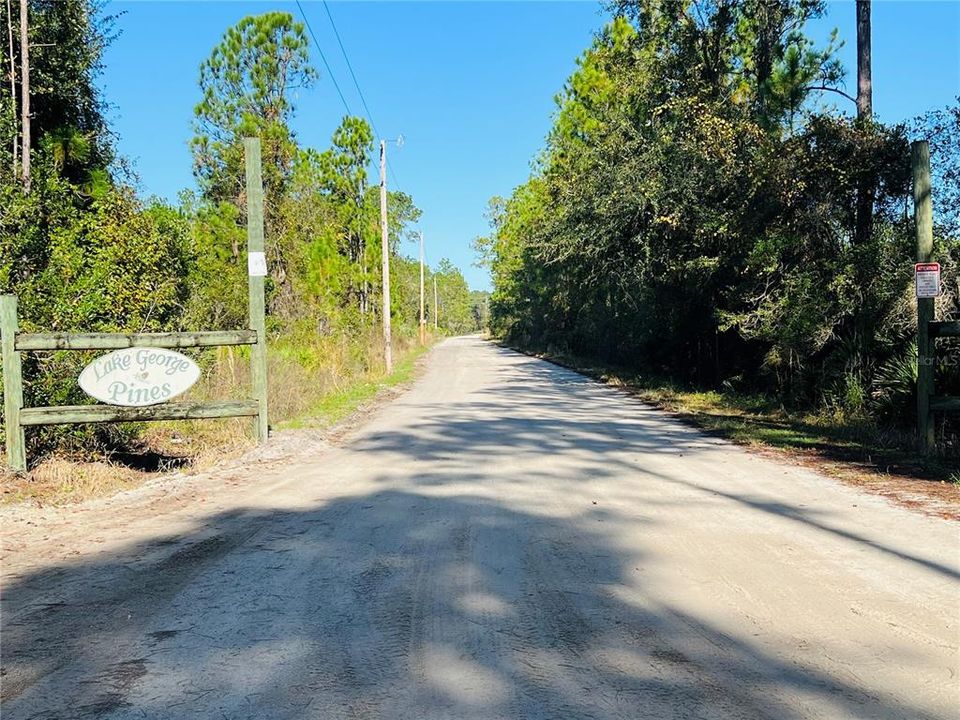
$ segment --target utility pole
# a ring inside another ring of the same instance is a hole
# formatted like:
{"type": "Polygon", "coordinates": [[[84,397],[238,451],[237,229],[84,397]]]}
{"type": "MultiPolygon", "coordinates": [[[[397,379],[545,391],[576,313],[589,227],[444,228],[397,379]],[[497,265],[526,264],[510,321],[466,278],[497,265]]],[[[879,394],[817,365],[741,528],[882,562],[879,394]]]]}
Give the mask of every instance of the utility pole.
{"type": "Polygon", "coordinates": [[[382,242],[382,284],[384,359],[387,374],[392,372],[392,352],[390,304],[389,245],[387,211],[386,162],[386,141],[381,139],[380,148],[380,199],[382,242]]]}
{"type": "Polygon", "coordinates": [[[421,346],[425,344],[425,332],[426,328],[424,288],[424,241],[423,232],[419,231],[420,245],[420,304],[419,327],[419,334],[421,346]]]}
{"type": "Polygon", "coordinates": [[[434,326],[435,332],[438,328],[438,321],[439,311],[437,289],[437,282],[435,274],[433,280],[433,292],[434,296],[433,313],[434,326]]]}
{"type": "Polygon", "coordinates": [[[31,172],[30,163],[30,147],[31,143],[30,122],[30,94],[29,61],[28,14],[28,0],[21,0],[20,5],[21,69],[21,87],[22,159],[22,178],[25,191],[30,192],[30,176],[31,172]]]}
{"type": "Polygon", "coordinates": [[[11,109],[11,121],[14,126],[12,141],[12,175],[15,183],[18,176],[18,164],[19,134],[16,129],[16,99],[15,95],[16,85],[16,78],[14,50],[12,9],[11,0],[6,0],[8,40],[9,62],[10,101],[11,109]]]}

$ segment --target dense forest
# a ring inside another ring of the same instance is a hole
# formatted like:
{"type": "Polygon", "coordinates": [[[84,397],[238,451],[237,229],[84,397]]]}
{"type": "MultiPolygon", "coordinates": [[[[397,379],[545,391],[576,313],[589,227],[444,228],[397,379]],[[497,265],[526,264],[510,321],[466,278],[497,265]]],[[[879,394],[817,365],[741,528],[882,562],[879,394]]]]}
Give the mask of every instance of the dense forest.
{"type": "MultiPolygon", "coordinates": [[[[325,149],[303,147],[292,129],[297,99],[318,81],[305,28],[289,14],[277,11],[246,18],[227,30],[200,69],[191,147],[197,190],[184,190],[176,204],[138,196],[136,170],[119,154],[107,120],[108,108],[98,83],[104,52],[120,25],[99,0],[29,0],[30,140],[26,158],[22,154],[20,4],[5,2],[2,27],[8,31],[0,121],[0,292],[18,295],[21,328],[27,331],[151,331],[243,328],[247,323],[243,136],[261,137],[266,200],[267,290],[270,379],[276,388],[271,421],[306,413],[322,394],[356,378],[381,374],[379,188],[368,181],[376,140],[366,119],[345,116],[325,149]]],[[[419,312],[419,262],[404,256],[420,213],[411,196],[392,189],[388,204],[392,267],[392,312],[399,350],[413,345],[419,312]]],[[[460,333],[478,328],[486,310],[483,294],[471,294],[460,271],[446,260],[426,270],[428,327],[434,328],[433,281],[438,285],[440,332],[460,333]]],[[[85,353],[31,353],[24,368],[27,405],[81,404],[89,401],[76,384],[77,372],[89,358],[85,353]]],[[[90,448],[121,444],[136,436],[136,428],[103,426],[98,429],[47,430],[28,435],[32,453],[56,447],[90,448]]],[[[243,364],[230,353],[200,353],[208,392],[243,394],[243,364]]]]}
{"type": "MultiPolygon", "coordinates": [[[[768,395],[785,406],[807,408],[836,417],[909,428],[915,421],[916,321],[913,279],[915,248],[911,201],[910,140],[929,139],[933,159],[936,259],[943,265],[944,295],[937,300],[937,319],[957,319],[960,237],[960,105],[929,112],[906,124],[884,125],[868,111],[852,118],[853,97],[844,92],[837,37],[821,48],[803,33],[806,22],[824,13],[822,0],[638,0],[614,5],[614,18],[583,54],[557,99],[552,128],[530,178],[509,197],[490,200],[490,236],[477,239],[477,249],[493,273],[492,329],[518,347],[590,358],[694,386],[768,395]]],[[[939,342],[938,392],[959,394],[960,372],[956,343],[939,342]]],[[[956,427],[937,417],[940,448],[956,450],[956,427]]]]}

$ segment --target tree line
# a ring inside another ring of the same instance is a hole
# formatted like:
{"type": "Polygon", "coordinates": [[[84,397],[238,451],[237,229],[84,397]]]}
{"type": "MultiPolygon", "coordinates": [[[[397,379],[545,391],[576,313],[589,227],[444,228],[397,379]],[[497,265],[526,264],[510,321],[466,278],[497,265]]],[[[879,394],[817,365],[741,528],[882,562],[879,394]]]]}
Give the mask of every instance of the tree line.
{"type": "MultiPolygon", "coordinates": [[[[18,295],[22,330],[130,332],[243,328],[247,322],[243,136],[261,137],[266,209],[268,335],[284,358],[311,368],[337,362],[366,373],[379,368],[380,245],[378,188],[370,186],[368,175],[375,139],[367,120],[344,116],[326,149],[305,148],[292,129],[297,97],[318,82],[304,26],[286,12],[272,12],[245,18],[227,30],[199,69],[199,93],[190,145],[197,190],[184,190],[176,203],[138,197],[135,170],[118,152],[106,118],[106,103],[97,85],[106,47],[117,34],[118,20],[101,0],[28,0],[27,11],[29,46],[29,183],[25,182],[21,147],[27,134],[22,118],[23,60],[18,30],[24,18],[17,3],[4,3],[2,27],[8,31],[3,102],[0,114],[0,292],[18,295]]],[[[401,341],[415,336],[419,309],[419,265],[403,252],[421,212],[409,195],[394,189],[387,198],[393,269],[392,316],[401,341]]],[[[79,367],[89,358],[77,353],[30,354],[25,369],[29,405],[81,404],[88,401],[75,383],[79,367]]],[[[429,326],[434,325],[433,280],[437,279],[440,331],[458,333],[477,329],[482,298],[472,297],[461,272],[447,260],[427,270],[429,326]]],[[[110,427],[91,430],[51,430],[33,434],[32,443],[49,447],[79,439],[80,445],[116,432],[110,427]]]]}
{"type": "MultiPolygon", "coordinates": [[[[517,345],[590,357],[693,385],[773,395],[787,405],[821,410],[842,417],[907,424],[915,417],[916,323],[912,285],[915,250],[910,198],[910,139],[930,140],[935,175],[936,257],[943,265],[945,295],[938,300],[938,319],[957,319],[960,236],[960,105],[930,112],[906,124],[879,123],[868,106],[853,119],[829,103],[855,100],[843,91],[837,34],[820,47],[804,31],[807,22],[824,14],[821,0],[636,0],[612,5],[614,18],[594,39],[557,97],[553,125],[528,181],[506,198],[492,198],[489,209],[490,233],[475,243],[492,274],[491,323],[493,330],[517,345]]],[[[960,389],[956,346],[943,342],[936,383],[945,394],[960,389]]],[[[941,440],[956,443],[956,429],[941,422],[941,440]]]]}

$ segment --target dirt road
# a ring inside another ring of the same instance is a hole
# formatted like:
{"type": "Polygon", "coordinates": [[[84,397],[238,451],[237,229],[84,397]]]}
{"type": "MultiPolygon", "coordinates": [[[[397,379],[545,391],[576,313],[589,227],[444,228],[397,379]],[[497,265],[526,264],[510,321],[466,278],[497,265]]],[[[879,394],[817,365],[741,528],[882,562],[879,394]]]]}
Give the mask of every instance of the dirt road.
{"type": "Polygon", "coordinates": [[[958,610],[960,602],[958,525],[905,510],[799,468],[779,465],[682,425],[622,394],[546,363],[469,338],[449,340],[432,352],[422,379],[339,445],[260,470],[256,482],[214,489],[204,501],[122,519],[119,510],[81,515],[86,534],[102,532],[95,545],[62,543],[63,559],[32,563],[18,555],[5,564],[3,607],[4,720],[35,718],[388,718],[422,720],[677,718],[950,718],[958,709],[958,610]]]}

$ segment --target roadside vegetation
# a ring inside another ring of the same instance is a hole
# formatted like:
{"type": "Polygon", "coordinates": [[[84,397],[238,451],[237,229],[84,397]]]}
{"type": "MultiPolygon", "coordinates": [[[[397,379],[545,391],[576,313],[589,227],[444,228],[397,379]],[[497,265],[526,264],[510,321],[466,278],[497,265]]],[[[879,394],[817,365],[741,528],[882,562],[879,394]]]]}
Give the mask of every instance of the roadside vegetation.
{"type": "MultiPolygon", "coordinates": [[[[491,326],[493,333],[515,347],[556,357],[576,358],[576,366],[615,368],[668,405],[691,409],[705,423],[774,445],[856,447],[859,457],[912,453],[916,413],[916,313],[913,295],[914,234],[911,209],[910,140],[929,139],[934,173],[935,259],[942,264],[944,295],[937,300],[937,320],[958,320],[958,266],[960,247],[960,105],[929,112],[903,125],[885,125],[866,112],[854,119],[833,104],[849,104],[836,54],[840,37],[820,47],[804,34],[805,23],[825,11],[820,0],[693,2],[640,0],[615,4],[616,16],[577,61],[577,68],[559,94],[553,125],[530,178],[507,198],[492,198],[489,211],[491,233],[475,242],[492,273],[491,326]],[[737,409],[736,418],[704,411],[709,408],[737,409]]],[[[936,416],[937,457],[918,464],[946,478],[960,456],[957,417],[936,416]]],[[[960,395],[960,349],[955,341],[938,342],[937,394],[960,395]]]]}
{"type": "Polygon", "coordinates": [[[960,464],[949,453],[923,458],[914,451],[915,429],[889,424],[883,425],[870,418],[855,419],[814,408],[787,407],[771,394],[709,389],[669,378],[653,376],[633,368],[611,365],[566,353],[531,352],[534,356],[571,369],[626,392],[644,402],[667,412],[714,435],[762,452],[772,452],[779,460],[803,465],[909,504],[933,508],[936,513],[960,517],[954,508],[960,507],[960,464]],[[932,481],[917,485],[916,479],[932,481]],[[933,500],[932,505],[919,499],[933,500]]]}
{"type": "MultiPolygon", "coordinates": [[[[368,179],[376,140],[366,119],[345,116],[325,149],[304,147],[291,129],[297,102],[318,80],[304,26],[282,11],[247,17],[226,32],[201,66],[191,144],[197,190],[184,190],[176,203],[138,196],[136,171],[116,150],[97,82],[103,55],[119,24],[99,0],[31,0],[29,6],[32,71],[31,171],[27,178],[21,153],[19,38],[4,55],[4,98],[0,116],[0,292],[17,294],[23,331],[138,332],[245,328],[248,323],[243,138],[254,134],[262,139],[266,213],[268,344],[271,423],[274,427],[340,417],[385,382],[382,362],[379,191],[368,179]]],[[[69,426],[28,431],[28,455],[35,465],[46,458],[126,461],[141,465],[203,453],[203,448],[245,444],[250,422],[220,421],[158,424],[69,426]]],[[[411,196],[394,188],[388,197],[395,352],[404,370],[419,350],[416,338],[419,304],[419,263],[405,254],[420,212],[411,196]]],[[[91,353],[53,352],[25,356],[25,404],[32,406],[88,403],[75,380],[91,353]]],[[[444,259],[427,271],[429,326],[433,335],[433,281],[437,280],[440,334],[473,331],[483,323],[486,296],[470,292],[460,270],[444,259]]],[[[248,395],[246,350],[224,348],[189,353],[201,364],[204,376],[188,397],[227,399],[248,395]]],[[[3,6],[3,27],[19,27],[18,2],[3,6]]]]}

